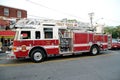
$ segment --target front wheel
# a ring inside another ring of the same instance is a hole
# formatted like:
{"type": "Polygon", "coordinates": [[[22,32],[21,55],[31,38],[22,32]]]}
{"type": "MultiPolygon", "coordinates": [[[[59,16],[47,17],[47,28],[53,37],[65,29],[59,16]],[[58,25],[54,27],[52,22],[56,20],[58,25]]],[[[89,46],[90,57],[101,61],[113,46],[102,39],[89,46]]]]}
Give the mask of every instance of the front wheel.
{"type": "Polygon", "coordinates": [[[94,55],[92,56],[99,54],[100,51],[98,47],[96,46],[92,46],[90,51],[91,55],[94,55]]]}
{"type": "Polygon", "coordinates": [[[38,62],[42,62],[44,59],[45,58],[44,51],[40,49],[36,49],[32,51],[31,55],[31,59],[32,61],[37,63],[38,62]]]}

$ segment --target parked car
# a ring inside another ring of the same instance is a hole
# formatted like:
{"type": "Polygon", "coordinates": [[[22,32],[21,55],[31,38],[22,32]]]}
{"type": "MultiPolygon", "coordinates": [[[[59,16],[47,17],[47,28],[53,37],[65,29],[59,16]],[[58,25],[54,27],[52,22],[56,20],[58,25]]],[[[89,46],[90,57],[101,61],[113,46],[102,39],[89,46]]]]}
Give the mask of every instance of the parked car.
{"type": "Polygon", "coordinates": [[[120,39],[118,39],[117,40],[120,44],[120,39]]]}
{"type": "Polygon", "coordinates": [[[120,42],[116,39],[112,39],[112,45],[111,49],[120,49],[120,42]]]}

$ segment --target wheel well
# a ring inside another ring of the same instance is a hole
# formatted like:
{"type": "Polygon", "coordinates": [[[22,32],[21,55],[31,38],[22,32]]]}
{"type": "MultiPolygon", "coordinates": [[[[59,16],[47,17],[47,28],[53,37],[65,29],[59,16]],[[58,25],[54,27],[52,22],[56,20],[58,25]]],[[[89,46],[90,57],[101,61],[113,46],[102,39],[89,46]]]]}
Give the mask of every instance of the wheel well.
{"type": "Polygon", "coordinates": [[[99,46],[97,44],[93,44],[90,49],[90,51],[92,47],[95,46],[99,49],[99,46]]]}
{"type": "Polygon", "coordinates": [[[34,47],[30,50],[29,55],[30,58],[31,56],[32,51],[36,49],[40,49],[44,51],[45,57],[47,57],[47,54],[44,48],[39,46],[35,47],[34,47]]]}

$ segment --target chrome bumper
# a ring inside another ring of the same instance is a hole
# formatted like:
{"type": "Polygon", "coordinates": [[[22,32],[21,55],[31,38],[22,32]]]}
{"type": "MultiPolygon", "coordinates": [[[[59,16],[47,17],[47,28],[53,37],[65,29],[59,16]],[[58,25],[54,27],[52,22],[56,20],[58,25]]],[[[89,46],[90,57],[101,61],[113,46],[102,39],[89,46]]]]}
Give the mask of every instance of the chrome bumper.
{"type": "Polygon", "coordinates": [[[16,59],[16,57],[12,51],[6,51],[7,55],[7,59],[16,59]]]}

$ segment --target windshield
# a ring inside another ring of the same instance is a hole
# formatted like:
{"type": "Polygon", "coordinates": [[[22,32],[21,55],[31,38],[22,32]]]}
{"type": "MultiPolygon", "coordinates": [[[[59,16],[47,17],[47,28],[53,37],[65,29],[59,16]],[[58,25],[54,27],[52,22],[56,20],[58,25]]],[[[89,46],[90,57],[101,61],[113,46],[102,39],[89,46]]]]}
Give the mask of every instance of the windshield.
{"type": "Polygon", "coordinates": [[[20,33],[21,39],[31,39],[31,32],[29,31],[21,31],[21,35],[20,33]]]}

